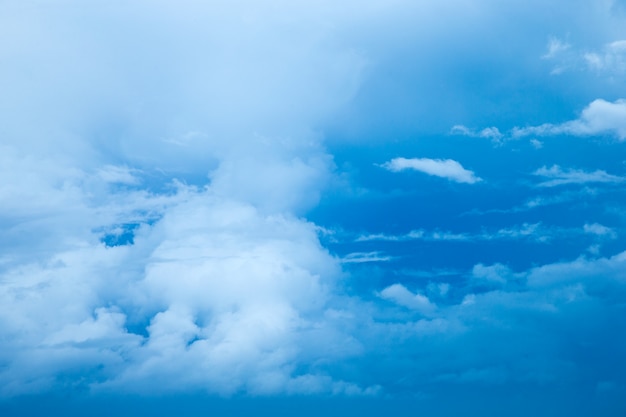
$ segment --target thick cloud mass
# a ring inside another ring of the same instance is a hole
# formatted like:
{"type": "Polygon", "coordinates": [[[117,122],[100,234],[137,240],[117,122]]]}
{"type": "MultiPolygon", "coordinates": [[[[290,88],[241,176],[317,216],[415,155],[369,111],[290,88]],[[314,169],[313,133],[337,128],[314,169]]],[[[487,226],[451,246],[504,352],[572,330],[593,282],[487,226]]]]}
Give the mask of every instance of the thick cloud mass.
{"type": "Polygon", "coordinates": [[[3,5],[0,52],[4,65],[2,71],[2,137],[0,196],[2,303],[2,394],[8,396],[82,384],[93,389],[135,391],[203,390],[216,393],[338,392],[360,388],[331,378],[313,366],[316,360],[338,358],[360,351],[359,344],[334,324],[332,302],[340,274],[339,263],[319,243],[315,226],[295,216],[315,204],[334,164],[323,148],[314,127],[351,97],[359,83],[364,58],[333,40],[316,5],[302,9],[277,2],[268,9],[249,2],[239,4],[186,2],[178,5],[137,2],[51,5],[45,2],[3,5]]]}
{"type": "Polygon", "coordinates": [[[13,340],[2,356],[11,364],[3,373],[4,395],[49,388],[60,372],[94,373],[92,384],[140,391],[202,389],[228,394],[244,389],[260,393],[332,390],[325,379],[315,385],[316,376],[306,372],[294,380],[291,375],[302,360],[306,363],[316,357],[339,357],[359,351],[358,343],[340,332],[325,316],[339,271],[336,261],[320,246],[313,225],[289,216],[260,214],[253,206],[190,189],[177,192],[178,200],[154,226],[141,226],[136,232],[133,246],[106,247],[103,243],[81,242],[44,260],[3,269],[2,324],[4,336],[13,340]],[[333,340],[333,347],[323,348],[325,339],[333,340]]]}
{"type": "Polygon", "coordinates": [[[623,202],[626,90],[623,86],[625,24],[621,2],[500,2],[492,0],[323,2],[251,1],[34,1],[0,3],[0,414],[5,399],[52,393],[102,395],[208,394],[228,397],[301,395],[409,398],[425,412],[458,414],[500,401],[526,415],[555,415],[547,408],[533,414],[525,403],[545,401],[579,415],[597,415],[597,403],[616,411],[626,390],[624,298],[626,294],[623,202]],[[429,158],[400,158],[396,155],[421,155],[429,158]]]}

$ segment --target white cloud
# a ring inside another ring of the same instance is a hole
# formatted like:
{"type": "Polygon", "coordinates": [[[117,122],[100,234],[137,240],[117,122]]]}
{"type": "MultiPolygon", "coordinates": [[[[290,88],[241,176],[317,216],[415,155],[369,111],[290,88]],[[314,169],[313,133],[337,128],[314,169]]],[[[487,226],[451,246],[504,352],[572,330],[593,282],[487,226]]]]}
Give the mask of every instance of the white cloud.
{"type": "Polygon", "coordinates": [[[580,170],[576,170],[572,169],[564,170],[558,165],[554,165],[549,168],[544,166],[535,171],[533,175],[542,177],[548,179],[538,184],[541,187],[552,187],[569,184],[602,183],[619,183],[624,181],[624,178],[610,174],[602,170],[598,170],[591,172],[580,170]]]}
{"type": "Polygon", "coordinates": [[[512,138],[517,138],[530,135],[545,136],[566,134],[576,136],[585,136],[612,135],[616,137],[620,140],[626,140],[626,100],[620,99],[613,102],[609,102],[602,99],[596,99],[587,106],[582,112],[580,118],[559,124],[545,124],[537,126],[523,127],[516,127],[511,132],[512,138]]]}
{"type": "Polygon", "coordinates": [[[481,241],[502,240],[531,239],[540,242],[546,242],[553,238],[566,236],[572,234],[573,230],[542,227],[541,223],[523,223],[523,224],[491,231],[484,231],[480,233],[463,233],[437,230],[430,232],[423,230],[413,230],[406,234],[399,235],[377,234],[366,234],[358,236],[354,241],[356,242],[381,241],[400,242],[413,240],[434,241],[446,241],[469,242],[481,241]]]}
{"type": "Polygon", "coordinates": [[[491,139],[494,143],[500,143],[504,136],[497,127],[488,127],[483,129],[479,131],[474,130],[462,125],[456,125],[452,127],[451,132],[453,134],[467,136],[471,137],[491,139]]]}
{"type": "Polygon", "coordinates": [[[358,236],[355,240],[356,242],[375,241],[395,241],[416,240],[420,239],[425,238],[425,232],[422,230],[414,230],[404,235],[373,234],[363,235],[358,236]]]}
{"type": "Polygon", "coordinates": [[[548,42],[546,52],[541,58],[555,64],[550,73],[556,75],[561,74],[567,71],[593,71],[596,75],[608,77],[612,77],[622,75],[626,72],[626,40],[620,39],[607,43],[599,48],[588,50],[577,48],[566,42],[555,37],[551,37],[548,42]]]}
{"type": "Polygon", "coordinates": [[[0,4],[0,57],[11,64],[0,66],[0,123],[3,137],[0,152],[0,337],[7,342],[0,353],[0,396],[53,390],[61,373],[85,389],[151,392],[189,390],[228,394],[239,392],[266,394],[282,392],[370,393],[374,390],[329,376],[315,363],[356,355],[361,345],[342,330],[342,317],[325,314],[334,303],[341,262],[320,246],[316,226],[299,217],[315,203],[333,171],[332,159],[325,151],[317,126],[352,99],[361,81],[367,59],[350,46],[336,40],[333,18],[352,23],[353,9],[326,4],[244,3],[184,1],[175,5],[136,0],[121,8],[105,3],[86,5],[71,0],[50,8],[37,2],[23,7],[0,4]],[[106,235],[122,235],[131,224],[134,244],[106,247],[106,235]]]}
{"type": "MultiPolygon", "coordinates": [[[[517,319],[520,311],[551,312],[585,294],[577,285],[586,278],[562,278],[572,288],[528,293],[499,291],[465,296],[465,304],[437,305],[422,293],[397,284],[381,290],[380,297],[428,317],[405,323],[385,323],[354,299],[341,296],[341,260],[330,255],[318,241],[318,228],[301,217],[315,202],[333,170],[332,158],[326,153],[319,128],[355,96],[368,61],[367,35],[387,51],[387,37],[405,37],[404,31],[352,30],[356,20],[390,23],[401,16],[407,26],[450,32],[432,16],[448,16],[446,6],[402,1],[366,3],[308,2],[168,2],[132,1],[121,7],[109,2],[82,3],[72,0],[52,3],[36,0],[27,4],[0,3],[0,110],[0,338],[0,395],[7,396],[58,389],[154,393],[177,391],[234,394],[308,393],[377,395],[379,386],[360,386],[356,380],[376,364],[383,347],[393,344],[392,357],[406,355],[399,375],[429,376],[454,364],[463,380],[485,379],[487,353],[501,354],[513,368],[521,356],[491,345],[495,341],[528,348],[525,335],[553,336],[534,322],[536,314],[517,319]],[[367,362],[345,381],[328,369],[347,358],[367,362]],[[107,233],[121,235],[132,223],[134,244],[108,247],[101,241],[107,233]],[[524,322],[523,334],[488,334],[524,322]],[[463,338],[447,344],[436,338],[452,336],[463,338]],[[430,24],[416,25],[413,15],[430,24]]],[[[474,183],[480,179],[453,160],[408,159],[419,164],[406,167],[459,182],[474,183]]],[[[466,18],[466,11],[489,16],[472,1],[459,2],[450,21],[474,28],[476,20],[466,18]]],[[[415,231],[397,239],[465,240],[475,238],[464,233],[415,231]]],[[[481,235],[477,238],[532,236],[536,231],[530,224],[481,235]]],[[[589,277],[596,272],[605,283],[625,268],[620,264],[604,269],[581,262],[589,277]]],[[[452,304],[464,288],[442,284],[434,294],[447,295],[452,304]]],[[[503,134],[494,127],[471,133],[495,141],[503,134]]],[[[362,261],[388,257],[373,251],[343,258],[362,261]]],[[[561,273],[576,274],[578,263],[561,273]]]]}
{"type": "Polygon", "coordinates": [[[508,266],[498,263],[492,265],[476,264],[472,269],[472,280],[478,283],[483,283],[500,286],[513,284],[523,279],[525,274],[515,273],[508,266]]]}
{"type": "Polygon", "coordinates": [[[343,263],[357,263],[380,262],[386,262],[394,259],[390,256],[384,255],[379,252],[354,252],[356,253],[351,253],[342,258],[341,261],[343,263]]]}
{"type": "Polygon", "coordinates": [[[394,284],[380,291],[380,297],[393,302],[404,307],[415,310],[424,315],[432,315],[436,309],[436,305],[431,302],[427,297],[421,294],[414,294],[401,284],[394,284]]]}
{"type": "Polygon", "coordinates": [[[472,272],[473,278],[480,280],[484,280],[490,282],[500,283],[501,284],[506,282],[506,277],[512,273],[509,268],[501,264],[497,264],[489,266],[486,266],[482,264],[478,264],[473,267],[472,272]]]}
{"type": "Polygon", "coordinates": [[[472,171],[466,169],[457,161],[449,159],[444,159],[414,158],[410,159],[399,157],[391,160],[381,165],[383,167],[393,172],[399,172],[405,170],[416,170],[430,175],[448,179],[455,182],[472,184],[481,181],[472,171]]]}
{"type": "Polygon", "coordinates": [[[550,37],[548,41],[546,53],[541,57],[544,59],[551,59],[564,52],[571,48],[571,45],[555,37],[550,37]]]}
{"type": "Polygon", "coordinates": [[[115,183],[127,185],[136,185],[140,183],[140,180],[137,176],[138,171],[124,166],[107,165],[98,170],[98,175],[101,179],[107,183],[115,183]]]}
{"type": "Polygon", "coordinates": [[[532,269],[528,276],[528,285],[532,288],[558,288],[568,287],[575,291],[567,295],[573,298],[592,294],[598,297],[609,297],[613,296],[612,290],[624,291],[626,282],[626,251],[607,258],[589,259],[582,257],[570,262],[563,262],[546,265],[532,269]]]}
{"type": "MultiPolygon", "coordinates": [[[[294,391],[292,369],[322,356],[326,361],[359,352],[359,343],[341,331],[341,317],[330,319],[325,313],[332,305],[332,292],[340,272],[338,261],[320,246],[315,225],[288,215],[265,215],[251,205],[210,195],[210,191],[187,188],[179,192],[185,196],[169,206],[158,223],[138,229],[133,246],[106,247],[96,240],[67,246],[52,256],[2,266],[0,326],[3,336],[12,340],[0,354],[3,363],[9,364],[0,373],[2,396],[49,389],[54,375],[76,365],[96,373],[102,382],[88,381],[94,390],[120,390],[144,393],[201,388],[228,395],[238,391],[261,394],[294,391]],[[130,331],[146,320],[150,321],[146,336],[130,331]]],[[[322,377],[315,392],[334,392],[341,381],[322,377]]],[[[348,392],[362,389],[354,385],[348,392]]]]}
{"type": "MultiPolygon", "coordinates": [[[[597,98],[584,108],[579,118],[558,124],[546,123],[537,126],[515,127],[503,135],[495,126],[484,129],[478,133],[464,126],[457,125],[452,128],[452,133],[475,137],[484,137],[491,138],[497,145],[506,141],[531,136],[537,136],[541,137],[559,135],[584,136],[612,136],[621,141],[626,140],[626,99],[618,99],[612,102],[597,98]]],[[[531,138],[531,144],[537,149],[543,148],[543,143],[536,138],[531,138]]]]}
{"type": "Polygon", "coordinates": [[[556,63],[551,70],[551,75],[560,75],[577,64],[578,58],[576,51],[573,50],[572,45],[552,35],[548,40],[546,47],[546,53],[540,57],[541,59],[556,63]]]}
{"type": "Polygon", "coordinates": [[[583,57],[589,67],[594,70],[601,71],[607,71],[619,73],[623,73],[626,72],[626,40],[617,40],[604,46],[603,50],[598,52],[587,52],[583,54],[583,57]]]}
{"type": "Polygon", "coordinates": [[[598,223],[593,223],[589,224],[585,224],[583,227],[584,232],[590,234],[594,235],[607,237],[614,238],[616,237],[616,233],[613,229],[598,223]]]}

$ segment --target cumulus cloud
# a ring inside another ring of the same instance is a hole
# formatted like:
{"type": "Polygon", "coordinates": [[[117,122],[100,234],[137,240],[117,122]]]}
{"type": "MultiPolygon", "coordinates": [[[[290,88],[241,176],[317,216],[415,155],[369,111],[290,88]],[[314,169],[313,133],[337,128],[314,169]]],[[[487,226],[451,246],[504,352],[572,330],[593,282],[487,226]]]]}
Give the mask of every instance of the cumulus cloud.
{"type": "Polygon", "coordinates": [[[380,297],[393,302],[404,307],[415,310],[424,315],[431,315],[436,310],[436,306],[425,295],[419,294],[414,294],[401,284],[394,284],[380,291],[380,297]]]}
{"type": "Polygon", "coordinates": [[[0,121],[3,137],[0,154],[0,336],[7,342],[0,353],[0,396],[64,389],[67,380],[72,387],[119,392],[202,391],[229,395],[240,392],[256,394],[311,392],[367,394],[376,391],[328,374],[316,361],[331,361],[359,353],[361,344],[341,329],[342,315],[326,313],[343,310],[335,295],[341,264],[319,242],[316,226],[299,217],[315,204],[334,166],[315,127],[351,99],[359,85],[366,59],[347,45],[335,41],[325,17],[345,18],[345,9],[312,4],[302,7],[279,1],[275,6],[291,18],[253,2],[201,4],[190,0],[174,6],[136,0],[121,9],[114,5],[65,2],[57,8],[38,2],[22,7],[0,4],[0,39],[0,57],[11,64],[0,67],[0,121]]]}
{"type": "Polygon", "coordinates": [[[398,172],[406,170],[414,170],[425,173],[429,175],[444,178],[454,182],[472,184],[482,180],[471,171],[466,169],[458,162],[454,160],[448,159],[410,158],[410,159],[399,157],[391,160],[381,165],[384,168],[393,172],[398,172]]]}
{"type": "Polygon", "coordinates": [[[567,288],[582,296],[590,295],[602,298],[614,299],[625,292],[626,275],[624,267],[626,260],[626,251],[607,258],[591,259],[580,258],[570,262],[563,262],[546,265],[532,269],[528,276],[528,285],[532,288],[567,288]]]}
{"type": "MultiPolygon", "coordinates": [[[[416,386],[423,387],[423,380],[441,383],[480,383],[505,388],[507,384],[544,387],[546,383],[561,381],[567,376],[575,381],[598,382],[608,380],[623,381],[624,360],[615,362],[614,355],[623,348],[626,339],[620,335],[613,336],[615,328],[624,324],[621,301],[626,291],[623,266],[626,257],[621,253],[611,257],[592,259],[581,258],[571,261],[552,263],[517,272],[502,264],[475,264],[464,282],[462,277],[456,276],[447,296],[436,305],[421,293],[422,288],[410,292],[404,284],[394,284],[385,288],[379,295],[387,300],[408,309],[407,315],[397,316],[377,329],[382,346],[405,346],[394,350],[396,362],[403,365],[396,371],[416,386]],[[610,356],[612,366],[605,370],[589,364],[589,358],[579,356],[578,344],[610,356]],[[426,362],[410,358],[427,358],[426,362]],[[383,334],[390,344],[382,342],[383,334]],[[415,319],[413,312],[423,316],[415,319]]],[[[399,389],[410,382],[403,380],[397,384],[399,389]]],[[[455,388],[446,385],[446,393],[455,388]]],[[[380,368],[390,365],[386,361],[380,368]]]]}
{"type": "Polygon", "coordinates": [[[309,364],[313,357],[338,358],[359,352],[359,343],[340,331],[340,319],[327,319],[324,312],[331,307],[333,290],[339,271],[338,261],[320,246],[314,225],[287,215],[265,215],[251,205],[210,195],[208,191],[186,189],[184,199],[169,207],[157,223],[138,229],[132,245],[108,247],[96,240],[63,250],[42,261],[3,265],[1,300],[5,307],[0,314],[2,333],[14,341],[2,351],[2,361],[9,364],[0,374],[4,396],[53,388],[55,374],[77,367],[94,375],[94,379],[86,382],[95,390],[115,390],[153,392],[202,388],[227,395],[240,391],[262,394],[291,391],[308,387],[293,381],[305,375],[319,379],[315,392],[333,392],[338,382],[313,369],[301,375],[292,374],[296,366],[309,364]],[[331,351],[309,341],[312,336],[320,343],[326,338],[331,351]]]}
{"type": "Polygon", "coordinates": [[[569,184],[602,183],[619,183],[624,181],[623,177],[612,175],[602,170],[598,170],[591,172],[581,170],[569,169],[562,169],[559,165],[554,165],[549,168],[545,166],[540,168],[532,174],[547,179],[537,185],[541,187],[552,187],[569,184]]]}
{"type": "Polygon", "coordinates": [[[482,264],[478,264],[473,267],[472,271],[472,275],[475,279],[488,281],[489,282],[493,282],[501,284],[506,282],[507,276],[511,275],[510,269],[504,265],[500,264],[490,265],[492,266],[486,266],[482,264]]]}
{"type": "Polygon", "coordinates": [[[611,102],[601,99],[597,99],[592,102],[583,110],[581,115],[578,119],[558,124],[545,124],[537,126],[523,127],[516,127],[511,132],[512,138],[517,138],[531,135],[542,136],[559,135],[588,136],[609,135],[617,137],[620,140],[626,140],[626,100],[621,99],[611,102]]]}
{"type": "MultiPolygon", "coordinates": [[[[351,33],[353,19],[407,16],[387,8],[399,2],[294,4],[290,2],[151,2],[135,0],[122,7],[102,2],[87,5],[72,1],[0,4],[0,112],[0,338],[0,396],[11,396],[63,390],[117,393],[205,392],[226,395],[317,394],[378,395],[380,383],[405,394],[431,382],[538,383],[584,379],[586,385],[623,379],[622,339],[613,329],[623,327],[624,255],[543,265],[519,275],[498,264],[477,266],[445,282],[387,282],[371,292],[379,299],[372,303],[344,295],[342,263],[383,262],[392,257],[375,249],[335,257],[318,241],[319,228],[303,217],[318,199],[334,168],[319,127],[352,99],[360,84],[369,58],[358,43],[337,37],[338,29],[351,33]],[[563,346],[590,347],[614,362],[607,371],[594,369],[563,346]],[[608,330],[605,319],[612,316],[611,343],[599,344],[597,330],[608,330]],[[511,288],[501,283],[515,278],[528,285],[511,288]],[[475,281],[500,284],[477,289],[475,281]]],[[[361,240],[454,240],[536,238],[544,231],[536,222],[477,234],[417,230],[401,236],[374,235],[361,240]]],[[[396,158],[384,165],[393,172],[411,169],[462,183],[475,183],[481,179],[454,160],[396,158]]],[[[471,133],[497,141],[502,133],[494,127],[471,133]]],[[[454,10],[477,11],[474,2],[459,2],[454,10]]],[[[587,224],[584,231],[602,235],[601,225],[587,224]]],[[[441,14],[442,6],[433,7],[424,19],[441,14]]]]}
{"type": "Polygon", "coordinates": [[[501,133],[496,127],[486,128],[478,132],[461,125],[455,125],[450,132],[454,134],[476,137],[490,138],[496,144],[531,136],[530,142],[534,148],[539,149],[543,147],[543,143],[535,137],[540,137],[560,135],[583,136],[612,136],[621,141],[626,140],[626,100],[618,99],[612,102],[601,99],[595,99],[583,109],[579,118],[558,124],[546,123],[535,126],[515,127],[505,133],[501,133]]]}

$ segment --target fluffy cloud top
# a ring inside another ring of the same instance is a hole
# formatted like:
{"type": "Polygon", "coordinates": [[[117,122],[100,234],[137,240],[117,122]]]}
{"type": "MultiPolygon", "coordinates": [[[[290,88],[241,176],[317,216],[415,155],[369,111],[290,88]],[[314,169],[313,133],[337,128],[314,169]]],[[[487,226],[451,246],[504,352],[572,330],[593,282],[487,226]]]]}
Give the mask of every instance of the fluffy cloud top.
{"type": "Polygon", "coordinates": [[[512,137],[519,137],[533,135],[544,136],[566,134],[576,136],[612,135],[621,140],[626,140],[626,100],[621,99],[611,102],[601,99],[597,99],[592,102],[583,110],[581,115],[578,119],[559,124],[544,124],[539,126],[523,127],[524,128],[517,127],[512,130],[512,137]]]}
{"type": "Polygon", "coordinates": [[[63,388],[62,376],[89,390],[156,392],[178,390],[218,393],[359,392],[358,386],[327,375],[315,362],[358,354],[360,344],[341,329],[340,307],[334,308],[340,261],[320,245],[315,226],[298,216],[314,205],[333,171],[332,159],[326,152],[315,126],[351,99],[359,84],[365,58],[336,40],[324,17],[345,18],[343,9],[311,4],[300,8],[281,1],[269,4],[185,1],[175,6],[138,0],[122,6],[98,2],[88,5],[69,1],[55,7],[40,1],[21,6],[0,4],[0,59],[12,64],[0,68],[2,144],[0,151],[0,338],[9,340],[0,353],[0,395],[9,396],[63,388]]]}
{"type": "Polygon", "coordinates": [[[401,284],[394,284],[380,291],[381,297],[404,307],[415,310],[425,315],[429,315],[433,314],[437,307],[425,296],[421,294],[414,294],[401,284]]]}
{"type": "MultiPolygon", "coordinates": [[[[506,140],[517,139],[530,136],[546,136],[561,135],[584,136],[597,136],[606,135],[615,137],[621,141],[626,140],[626,100],[618,99],[612,102],[601,99],[596,99],[587,105],[583,110],[579,118],[558,124],[546,123],[537,126],[515,127],[503,135],[497,127],[490,127],[477,131],[462,125],[456,125],[451,129],[451,133],[465,136],[490,139],[495,143],[499,144],[506,140]]],[[[533,138],[531,142],[536,148],[541,148],[541,142],[533,138]]]]}
{"type": "Polygon", "coordinates": [[[393,172],[398,172],[406,170],[413,170],[425,173],[429,175],[444,178],[454,182],[472,184],[482,180],[474,174],[474,172],[466,169],[457,161],[449,159],[410,158],[398,157],[382,164],[382,167],[393,172]]]}

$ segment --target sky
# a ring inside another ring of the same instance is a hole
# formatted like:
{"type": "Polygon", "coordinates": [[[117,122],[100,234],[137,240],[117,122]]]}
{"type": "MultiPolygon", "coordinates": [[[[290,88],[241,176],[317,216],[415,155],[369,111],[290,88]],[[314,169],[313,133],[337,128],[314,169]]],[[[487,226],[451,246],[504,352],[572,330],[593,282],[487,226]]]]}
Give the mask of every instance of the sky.
{"type": "Polygon", "coordinates": [[[626,412],[626,6],[625,0],[443,0],[366,0],[358,1],[215,0],[0,0],[0,415],[7,416],[157,415],[368,416],[387,414],[402,416],[623,416],[626,412]]]}

